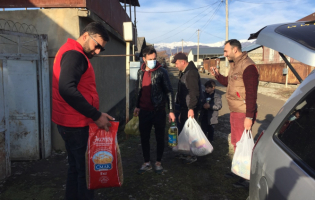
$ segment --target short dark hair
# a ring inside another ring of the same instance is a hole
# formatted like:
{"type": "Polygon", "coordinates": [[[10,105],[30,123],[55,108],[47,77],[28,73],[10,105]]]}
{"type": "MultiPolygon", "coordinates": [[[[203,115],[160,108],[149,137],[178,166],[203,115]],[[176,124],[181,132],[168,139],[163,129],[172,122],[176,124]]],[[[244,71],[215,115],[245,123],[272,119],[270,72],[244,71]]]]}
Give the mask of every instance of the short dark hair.
{"type": "Polygon", "coordinates": [[[240,42],[236,39],[231,39],[227,41],[226,40],[225,45],[229,43],[233,49],[234,46],[235,47],[237,47],[238,51],[242,52],[242,47],[240,42]]]}
{"type": "Polygon", "coordinates": [[[215,81],[211,80],[210,80],[205,83],[205,87],[207,87],[214,88],[216,85],[215,81]]]}
{"type": "Polygon", "coordinates": [[[102,39],[107,42],[110,40],[108,33],[104,25],[100,22],[92,22],[88,24],[82,31],[81,35],[82,35],[86,32],[87,32],[91,35],[99,34],[102,39]]]}
{"type": "Polygon", "coordinates": [[[147,57],[145,56],[148,55],[155,53],[156,55],[157,53],[154,47],[152,46],[146,46],[142,51],[143,57],[147,57]]]}

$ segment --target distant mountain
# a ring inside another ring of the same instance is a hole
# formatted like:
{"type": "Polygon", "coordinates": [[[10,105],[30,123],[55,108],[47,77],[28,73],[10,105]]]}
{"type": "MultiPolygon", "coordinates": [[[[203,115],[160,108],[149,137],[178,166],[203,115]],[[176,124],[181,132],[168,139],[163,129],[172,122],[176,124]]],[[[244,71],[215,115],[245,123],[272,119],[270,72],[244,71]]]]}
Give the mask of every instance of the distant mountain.
{"type": "MultiPolygon", "coordinates": [[[[182,42],[175,42],[171,43],[160,43],[154,44],[155,49],[158,51],[163,51],[165,50],[168,55],[170,55],[172,51],[172,55],[173,54],[177,53],[177,48],[179,53],[180,52],[182,51],[182,42]]],[[[223,47],[225,41],[219,41],[221,42],[211,43],[209,44],[199,43],[199,48],[214,47],[223,47]]],[[[197,48],[198,44],[197,43],[188,41],[189,42],[184,42],[183,47],[183,51],[189,53],[189,52],[191,49],[192,48],[197,48]]],[[[244,40],[240,40],[243,48],[252,44],[255,44],[256,40],[250,40],[252,41],[244,40]]]]}

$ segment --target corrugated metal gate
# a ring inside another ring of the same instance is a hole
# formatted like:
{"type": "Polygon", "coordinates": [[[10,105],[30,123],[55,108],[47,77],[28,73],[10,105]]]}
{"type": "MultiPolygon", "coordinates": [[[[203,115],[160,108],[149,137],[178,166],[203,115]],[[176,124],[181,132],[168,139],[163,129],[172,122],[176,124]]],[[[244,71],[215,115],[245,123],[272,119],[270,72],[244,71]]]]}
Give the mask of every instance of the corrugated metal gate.
{"type": "Polygon", "coordinates": [[[30,34],[10,31],[0,29],[0,79],[0,161],[0,179],[10,175],[10,160],[35,160],[48,157],[51,153],[51,138],[50,105],[49,71],[47,47],[47,35],[30,34]]]}

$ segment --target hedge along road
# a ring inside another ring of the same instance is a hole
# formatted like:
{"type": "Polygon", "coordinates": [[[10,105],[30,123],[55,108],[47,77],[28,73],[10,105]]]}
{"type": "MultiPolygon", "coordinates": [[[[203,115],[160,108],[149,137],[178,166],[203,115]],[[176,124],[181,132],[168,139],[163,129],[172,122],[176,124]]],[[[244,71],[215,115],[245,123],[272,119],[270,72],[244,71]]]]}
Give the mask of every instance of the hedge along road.
{"type": "MultiPolygon", "coordinates": [[[[224,87],[218,85],[217,89],[222,95],[223,107],[220,111],[219,116],[219,123],[215,128],[215,141],[213,142],[214,150],[210,155],[199,157],[197,161],[188,165],[175,158],[176,153],[171,150],[167,145],[167,137],[165,137],[165,142],[166,146],[162,162],[162,164],[165,170],[163,175],[158,175],[153,170],[140,175],[137,172],[143,162],[143,160],[139,136],[130,136],[127,140],[122,126],[118,134],[118,139],[120,147],[123,165],[124,177],[124,182],[122,187],[116,188],[103,188],[95,191],[96,200],[163,200],[206,200],[210,199],[221,200],[235,200],[246,199],[248,195],[248,190],[235,188],[231,185],[238,179],[228,179],[224,177],[224,174],[230,171],[231,161],[233,150],[228,141],[230,131],[229,118],[229,112],[226,101],[224,87]]],[[[58,200],[64,199],[66,172],[68,167],[65,152],[54,152],[50,158],[38,161],[28,162],[12,162],[12,176],[0,183],[0,200],[58,200]]],[[[258,99],[259,110],[257,123],[253,126],[253,133],[256,134],[258,130],[266,128],[284,102],[271,97],[259,94],[258,99]]],[[[169,71],[171,82],[175,91],[177,90],[178,72],[177,68],[169,67],[169,71]]],[[[156,145],[153,131],[151,134],[151,159],[153,165],[156,157],[156,145]]],[[[207,75],[201,74],[203,83],[211,77],[207,75]]],[[[167,122],[167,128],[171,125],[167,122]]]]}

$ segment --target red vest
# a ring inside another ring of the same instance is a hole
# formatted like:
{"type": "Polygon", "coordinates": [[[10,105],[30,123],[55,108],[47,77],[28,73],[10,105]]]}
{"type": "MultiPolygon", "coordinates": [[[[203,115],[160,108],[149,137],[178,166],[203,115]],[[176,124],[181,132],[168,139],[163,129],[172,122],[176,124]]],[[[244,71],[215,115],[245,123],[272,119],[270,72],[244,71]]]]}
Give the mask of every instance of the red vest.
{"type": "Polygon", "coordinates": [[[53,68],[52,87],[52,121],[59,125],[70,127],[83,127],[94,121],[90,118],[88,118],[81,114],[73,108],[67,103],[64,100],[60,95],[59,91],[59,87],[60,65],[61,59],[64,53],[71,50],[75,50],[83,54],[86,58],[88,63],[88,67],[86,71],[82,76],[78,84],[77,89],[90,104],[97,109],[99,109],[99,99],[98,94],[96,89],[95,76],[94,70],[89,60],[84,53],[81,45],[76,41],[72,39],[68,39],[66,43],[60,48],[55,57],[53,68]]]}

